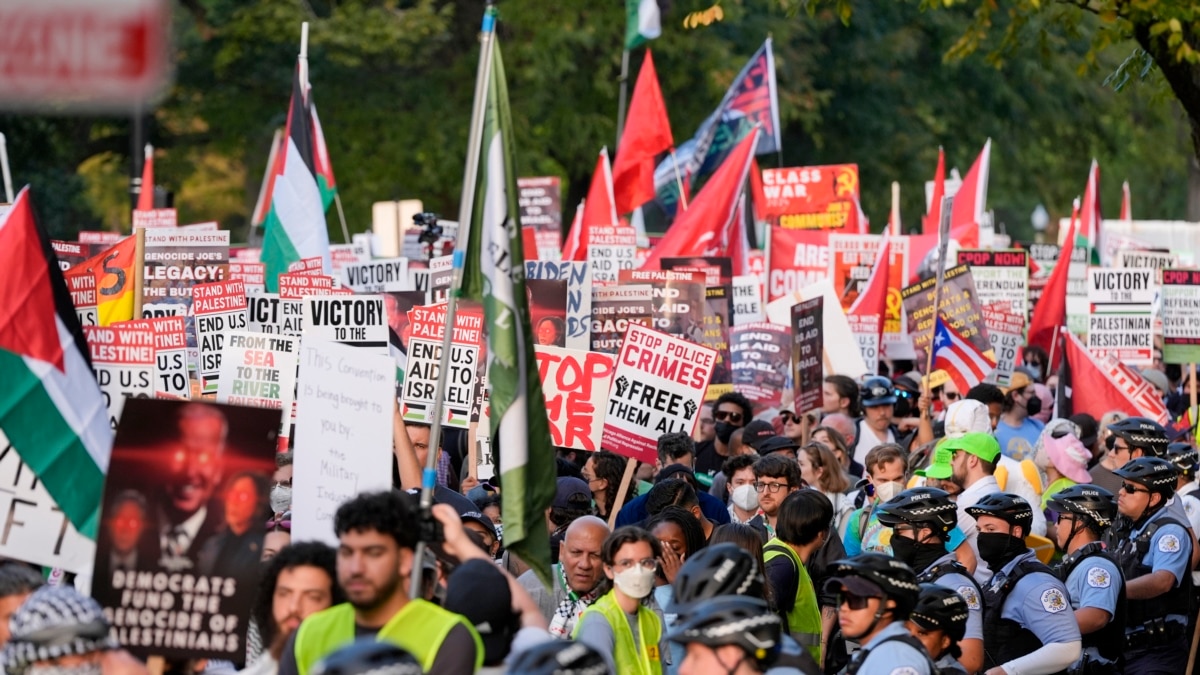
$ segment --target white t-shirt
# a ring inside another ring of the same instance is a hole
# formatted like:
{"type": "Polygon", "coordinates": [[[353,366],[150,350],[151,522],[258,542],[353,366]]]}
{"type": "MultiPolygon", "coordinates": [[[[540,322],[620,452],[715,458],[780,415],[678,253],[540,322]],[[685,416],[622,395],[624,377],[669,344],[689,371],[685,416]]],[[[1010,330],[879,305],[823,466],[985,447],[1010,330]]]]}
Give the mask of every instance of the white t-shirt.
{"type": "Polygon", "coordinates": [[[877,437],[873,429],[872,430],[864,419],[858,425],[858,435],[854,450],[854,460],[865,467],[867,453],[879,445],[896,442],[890,427],[886,431],[886,439],[881,441],[877,437]]]}

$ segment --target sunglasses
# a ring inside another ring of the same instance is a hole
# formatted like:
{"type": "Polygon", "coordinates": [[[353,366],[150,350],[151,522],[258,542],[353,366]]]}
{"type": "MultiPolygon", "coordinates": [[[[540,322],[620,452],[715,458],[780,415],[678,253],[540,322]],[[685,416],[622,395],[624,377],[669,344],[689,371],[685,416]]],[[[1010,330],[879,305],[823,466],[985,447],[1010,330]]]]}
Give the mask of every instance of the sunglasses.
{"type": "Polygon", "coordinates": [[[960,399],[961,395],[956,392],[943,392],[943,394],[947,400],[955,401],[960,399]]]}
{"type": "Polygon", "coordinates": [[[795,423],[800,422],[798,418],[795,414],[785,411],[780,413],[781,420],[785,423],[795,423]]]}
{"type": "Polygon", "coordinates": [[[1149,494],[1150,490],[1144,488],[1140,488],[1126,482],[1122,482],[1121,489],[1128,494],[1143,493],[1149,494]]]}
{"type": "Polygon", "coordinates": [[[268,532],[273,532],[278,531],[290,533],[291,527],[291,520],[283,520],[277,521],[273,519],[266,522],[266,527],[268,532]]]}
{"type": "Polygon", "coordinates": [[[862,610],[868,607],[870,597],[857,595],[844,591],[839,591],[836,596],[836,603],[839,608],[844,605],[851,610],[862,610]]]}
{"type": "Polygon", "coordinates": [[[717,421],[727,421],[734,424],[742,423],[743,417],[741,412],[722,411],[714,411],[714,419],[717,421]]]}

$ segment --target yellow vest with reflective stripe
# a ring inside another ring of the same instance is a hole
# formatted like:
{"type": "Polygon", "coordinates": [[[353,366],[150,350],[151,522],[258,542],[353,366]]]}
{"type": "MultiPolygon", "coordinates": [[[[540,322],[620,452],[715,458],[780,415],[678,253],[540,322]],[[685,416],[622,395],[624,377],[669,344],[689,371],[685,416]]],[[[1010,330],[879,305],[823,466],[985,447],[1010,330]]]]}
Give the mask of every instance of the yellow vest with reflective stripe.
{"type": "Polygon", "coordinates": [[[659,651],[662,627],[657,615],[649,609],[639,604],[637,612],[637,616],[640,645],[635,645],[627,616],[616,601],[614,591],[610,591],[600,598],[583,612],[573,631],[572,638],[576,638],[585,617],[589,614],[598,614],[606,620],[613,632],[614,638],[614,650],[613,659],[616,670],[620,675],[661,675],[663,671],[659,651]]]}
{"type": "Polygon", "coordinates": [[[777,538],[772,538],[764,547],[764,564],[782,555],[789,557],[798,570],[797,591],[792,608],[787,615],[789,632],[796,641],[807,650],[817,663],[821,663],[822,643],[822,630],[821,613],[813,583],[804,564],[791,546],[777,538]]]}

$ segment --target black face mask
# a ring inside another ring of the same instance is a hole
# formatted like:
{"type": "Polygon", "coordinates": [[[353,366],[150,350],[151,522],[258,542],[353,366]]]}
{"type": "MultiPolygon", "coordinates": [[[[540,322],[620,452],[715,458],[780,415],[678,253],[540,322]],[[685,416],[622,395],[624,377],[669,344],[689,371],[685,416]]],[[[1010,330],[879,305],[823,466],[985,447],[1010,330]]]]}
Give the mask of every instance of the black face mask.
{"type": "Polygon", "coordinates": [[[1007,533],[989,532],[980,532],[978,536],[979,557],[986,562],[993,573],[999,572],[1005,565],[1019,555],[1027,550],[1024,541],[1007,533]]]}
{"type": "Polygon", "coordinates": [[[1042,401],[1040,397],[1035,394],[1029,398],[1026,404],[1026,409],[1029,416],[1035,416],[1041,412],[1042,408],[1042,401]]]}
{"type": "Polygon", "coordinates": [[[724,444],[728,444],[733,433],[739,428],[726,421],[717,421],[715,424],[715,436],[724,444]]]}
{"type": "Polygon", "coordinates": [[[894,558],[908,565],[919,574],[928,568],[947,553],[944,545],[936,542],[928,543],[919,542],[914,539],[892,535],[891,544],[894,558]]]}

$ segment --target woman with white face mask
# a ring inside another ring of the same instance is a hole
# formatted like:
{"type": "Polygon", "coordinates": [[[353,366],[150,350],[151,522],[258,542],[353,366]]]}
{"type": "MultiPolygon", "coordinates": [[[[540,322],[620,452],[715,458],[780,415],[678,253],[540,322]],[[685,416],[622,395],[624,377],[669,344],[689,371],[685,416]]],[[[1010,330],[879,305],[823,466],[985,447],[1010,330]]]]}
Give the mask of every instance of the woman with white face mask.
{"type": "Polygon", "coordinates": [[[610,669],[623,675],[660,675],[664,672],[662,656],[665,645],[661,619],[644,602],[655,588],[655,575],[662,552],[661,543],[648,532],[633,525],[618,529],[608,536],[602,547],[601,558],[610,589],[584,611],[571,638],[589,645],[610,659],[610,669]]]}

